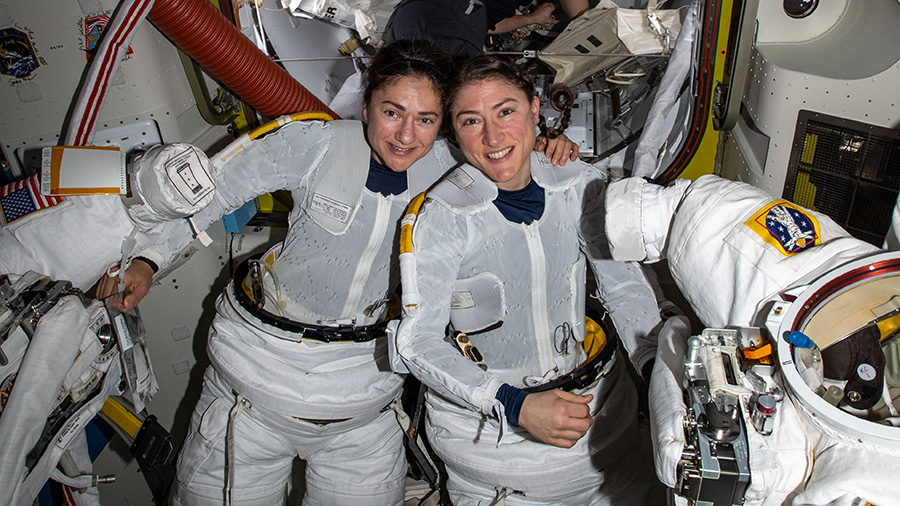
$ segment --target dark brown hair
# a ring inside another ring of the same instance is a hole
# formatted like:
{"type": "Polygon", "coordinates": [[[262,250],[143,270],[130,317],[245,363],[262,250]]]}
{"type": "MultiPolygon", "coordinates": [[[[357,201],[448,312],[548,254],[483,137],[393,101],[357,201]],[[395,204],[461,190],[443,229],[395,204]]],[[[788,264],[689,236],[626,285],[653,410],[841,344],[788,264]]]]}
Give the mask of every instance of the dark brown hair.
{"type": "Polygon", "coordinates": [[[453,62],[450,54],[433,43],[427,40],[398,40],[380,49],[373,58],[366,73],[366,85],[364,93],[364,103],[368,103],[374,91],[405,77],[428,79],[432,84],[437,92],[439,97],[443,98],[447,84],[453,70],[453,62]]]}
{"type": "Polygon", "coordinates": [[[464,62],[458,69],[447,90],[447,104],[448,112],[452,109],[459,92],[464,86],[481,82],[490,79],[499,79],[505,81],[514,87],[522,91],[529,100],[535,96],[534,84],[528,75],[510,58],[504,55],[486,53],[474,56],[464,62]]]}

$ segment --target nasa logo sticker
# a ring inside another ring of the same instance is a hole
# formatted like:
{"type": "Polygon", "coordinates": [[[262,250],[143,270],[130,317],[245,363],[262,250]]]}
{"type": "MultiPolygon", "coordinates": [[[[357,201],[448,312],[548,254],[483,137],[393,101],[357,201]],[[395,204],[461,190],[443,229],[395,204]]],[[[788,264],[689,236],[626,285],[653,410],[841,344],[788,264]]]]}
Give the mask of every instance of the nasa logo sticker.
{"type": "Polygon", "coordinates": [[[41,66],[42,62],[34,48],[29,34],[16,28],[11,27],[0,30],[0,73],[16,79],[24,79],[30,77],[33,72],[41,66]]]}
{"type": "Polygon", "coordinates": [[[818,221],[806,210],[788,201],[780,200],[767,203],[748,220],[745,224],[766,242],[772,246],[784,256],[788,256],[798,253],[821,243],[821,235],[818,221]]]}

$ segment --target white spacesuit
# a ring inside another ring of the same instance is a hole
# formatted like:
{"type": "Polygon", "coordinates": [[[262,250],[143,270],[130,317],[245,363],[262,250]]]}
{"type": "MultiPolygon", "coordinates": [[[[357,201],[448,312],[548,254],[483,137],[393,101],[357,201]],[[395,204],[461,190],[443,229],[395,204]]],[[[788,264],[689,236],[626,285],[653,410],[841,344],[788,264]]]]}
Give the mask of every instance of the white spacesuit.
{"type": "MultiPolygon", "coordinates": [[[[410,235],[401,238],[401,268],[404,314],[396,338],[391,364],[399,370],[408,370],[429,387],[427,425],[429,441],[446,465],[449,477],[448,487],[455,504],[472,504],[511,493],[506,504],[517,504],[523,492],[530,504],[643,504],[653,479],[646,453],[640,450],[635,388],[626,375],[622,358],[614,359],[607,376],[575,393],[595,395],[589,406],[594,420],[590,431],[569,450],[538,442],[523,429],[507,425],[503,404],[494,398],[503,383],[522,388],[542,384],[571,372],[584,358],[580,343],[585,337],[585,269],[588,261],[596,276],[600,297],[638,371],[654,355],[655,341],[651,331],[660,322],[656,299],[637,265],[604,260],[601,215],[605,174],[581,162],[551,169],[543,155],[531,155],[532,177],[546,192],[543,216],[529,224],[509,222],[492,203],[498,194],[497,186],[469,164],[456,169],[430,191],[410,235]],[[480,351],[486,371],[444,339],[448,321],[455,331],[465,332],[480,351]]],[[[414,216],[409,214],[403,223],[410,224],[414,216]]]]}
{"type": "MultiPolygon", "coordinates": [[[[0,395],[3,399],[0,416],[0,444],[4,449],[0,458],[0,503],[15,505],[30,505],[50,477],[64,483],[75,484],[78,476],[84,474],[80,486],[88,488],[86,494],[80,494],[78,504],[100,504],[95,484],[90,483],[91,462],[88,456],[84,427],[100,409],[109,395],[120,394],[120,369],[115,340],[105,346],[97,338],[97,328],[90,325],[103,316],[103,306],[98,303],[86,308],[77,295],[70,292],[58,299],[53,307],[44,313],[30,336],[19,327],[9,325],[15,313],[4,307],[0,310],[0,324],[3,328],[3,346],[4,362],[0,367],[0,395]],[[64,469],[71,479],[55,468],[66,451],[70,454],[64,469]],[[47,416],[52,413],[55,424],[50,424],[47,416]]],[[[10,286],[16,291],[25,290],[41,277],[29,272],[10,286]]]]}
{"type": "MultiPolygon", "coordinates": [[[[55,279],[70,281],[77,289],[88,290],[111,267],[115,265],[125,256],[127,261],[136,253],[158,242],[164,230],[182,225],[171,220],[190,216],[209,203],[210,196],[208,160],[203,152],[187,144],[177,143],[164,146],[156,146],[131,164],[133,199],[126,203],[119,195],[76,196],[68,197],[55,205],[38,210],[0,227],[0,274],[21,275],[29,271],[37,272],[55,279]],[[173,179],[189,178],[194,183],[190,191],[184,191],[173,179]],[[126,252],[122,251],[123,243],[130,235],[136,243],[126,252]]],[[[155,257],[151,261],[160,262],[163,258],[155,257]]]]}
{"type": "MultiPolygon", "coordinates": [[[[209,203],[202,182],[210,178],[208,161],[202,151],[182,143],[150,148],[152,163],[145,156],[131,165],[134,199],[127,203],[119,196],[70,197],[12,220],[9,211],[35,197],[24,191],[4,203],[4,226],[0,228],[0,323],[0,396],[2,400],[0,424],[0,504],[31,504],[49,477],[84,492],[66,491],[75,504],[99,504],[96,475],[92,475],[84,428],[95,416],[109,396],[126,393],[115,333],[109,330],[110,319],[101,301],[83,301],[82,292],[90,288],[104,273],[124,259],[129,262],[138,249],[156,243],[164,230],[179,226],[171,219],[189,216],[209,203]],[[175,170],[195,183],[189,197],[179,191],[170,177],[175,170]]],[[[130,392],[147,401],[156,391],[155,379],[140,337],[136,334],[128,356],[139,359],[132,362],[130,392]]]]}
{"type": "MultiPolygon", "coordinates": [[[[216,190],[211,204],[192,219],[195,227],[200,230],[257,195],[280,189],[291,189],[294,204],[285,241],[270,250],[260,259],[265,307],[247,305],[240,275],[219,298],[208,344],[210,362],[203,393],[192,420],[192,432],[179,459],[179,501],[221,504],[224,482],[233,490],[233,499],[244,504],[276,504],[282,502],[293,458],[299,455],[308,461],[305,504],[390,504],[402,502],[406,469],[400,430],[392,411],[383,409],[399,395],[403,378],[389,370],[385,339],[370,339],[384,332],[372,327],[387,318],[387,301],[399,279],[391,260],[398,223],[412,193],[423,191],[455,163],[442,140],[407,171],[408,190],[398,195],[384,195],[365,188],[371,154],[360,123],[355,121],[296,121],[232,151],[228,158],[217,162],[216,190]],[[234,430],[234,465],[227,465],[224,444],[228,431],[234,430]],[[259,428],[257,421],[262,419],[279,433],[259,428]],[[241,465],[243,455],[252,455],[254,466],[241,465]],[[332,329],[334,342],[321,342],[332,329]],[[237,469],[232,476],[222,476],[226,469],[237,469]],[[368,329],[369,339],[357,330],[368,329]]],[[[192,238],[187,227],[182,227],[181,242],[170,241],[157,252],[170,259],[192,238]]]]}
{"type": "MultiPolygon", "coordinates": [[[[635,177],[610,184],[607,196],[607,228],[614,259],[652,261],[667,257],[673,278],[705,327],[762,327],[768,322],[779,350],[777,361],[784,367],[770,376],[768,388],[787,391],[783,401],[778,402],[771,436],[754,428],[746,410],[744,417],[749,446],[750,479],[745,496],[745,505],[804,505],[899,504],[896,476],[900,473],[900,438],[898,434],[876,441],[836,429],[806,404],[798,401],[797,393],[807,386],[785,385],[784,377],[798,376],[786,337],[776,332],[791,303],[805,287],[856,258],[863,263],[881,250],[854,238],[826,216],[771,197],[759,188],[706,175],[695,182],[679,180],[665,189],[635,177]]],[[[684,420],[686,408],[682,400],[683,373],[687,368],[685,339],[691,334],[684,321],[672,320],[661,336],[650,394],[657,472],[665,484],[675,488],[686,443],[684,420]]],[[[818,399],[818,403],[861,424],[871,424],[883,433],[900,431],[856,418],[818,399]]],[[[737,383],[724,386],[745,402],[753,392],[737,383]]]]}

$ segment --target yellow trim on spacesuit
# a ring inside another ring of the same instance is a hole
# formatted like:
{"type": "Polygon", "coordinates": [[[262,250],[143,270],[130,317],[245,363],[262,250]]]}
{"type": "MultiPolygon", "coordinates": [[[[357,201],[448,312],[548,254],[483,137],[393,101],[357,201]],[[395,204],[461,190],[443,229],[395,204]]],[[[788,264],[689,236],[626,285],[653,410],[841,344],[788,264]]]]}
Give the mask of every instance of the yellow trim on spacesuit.
{"type": "Polygon", "coordinates": [[[896,315],[887,319],[875,322],[880,331],[882,341],[893,335],[900,330],[900,315],[896,315]]]}
{"type": "Polygon", "coordinates": [[[251,141],[261,136],[286,124],[296,121],[317,120],[330,121],[334,118],[326,113],[316,112],[307,112],[303,113],[298,113],[282,116],[266,124],[261,126],[247,134],[251,141]]]}
{"type": "Polygon", "coordinates": [[[317,112],[306,112],[281,116],[271,122],[267,123],[248,133],[242,135],[236,139],[210,159],[211,163],[215,166],[218,167],[251,143],[254,140],[289,123],[296,121],[318,120],[329,121],[333,120],[333,117],[325,113],[317,112]]]}
{"type": "Polygon", "coordinates": [[[417,217],[425,200],[426,194],[423,192],[412,199],[408,206],[405,214],[401,223],[400,238],[400,253],[411,253],[413,249],[412,244],[412,234],[414,225],[417,217]]]}

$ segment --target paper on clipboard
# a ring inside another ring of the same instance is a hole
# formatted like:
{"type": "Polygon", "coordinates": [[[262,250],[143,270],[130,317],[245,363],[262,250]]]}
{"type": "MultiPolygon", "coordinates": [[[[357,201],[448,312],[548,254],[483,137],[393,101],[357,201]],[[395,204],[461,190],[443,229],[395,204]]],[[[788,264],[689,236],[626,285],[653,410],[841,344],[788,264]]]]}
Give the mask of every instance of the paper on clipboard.
{"type": "Polygon", "coordinates": [[[125,154],[119,147],[109,146],[55,146],[42,149],[41,182],[41,195],[62,196],[110,194],[127,194],[127,180],[125,154]]]}

